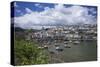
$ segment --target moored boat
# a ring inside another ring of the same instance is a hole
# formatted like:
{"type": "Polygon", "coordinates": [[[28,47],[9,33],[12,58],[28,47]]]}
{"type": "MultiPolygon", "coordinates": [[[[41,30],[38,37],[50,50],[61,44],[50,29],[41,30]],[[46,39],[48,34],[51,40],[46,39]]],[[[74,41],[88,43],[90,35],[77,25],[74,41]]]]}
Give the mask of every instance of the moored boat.
{"type": "Polygon", "coordinates": [[[64,47],[67,48],[71,48],[71,46],[65,44],[64,47]]]}
{"type": "Polygon", "coordinates": [[[72,43],[76,44],[79,44],[81,42],[78,41],[76,41],[72,43]]]}

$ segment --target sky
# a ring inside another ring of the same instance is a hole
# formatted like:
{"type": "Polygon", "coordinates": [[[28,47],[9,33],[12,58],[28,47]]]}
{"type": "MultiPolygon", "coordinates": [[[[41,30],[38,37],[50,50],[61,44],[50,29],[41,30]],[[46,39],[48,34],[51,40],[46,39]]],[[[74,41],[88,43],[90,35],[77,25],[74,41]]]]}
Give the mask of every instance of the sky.
{"type": "Polygon", "coordinates": [[[33,28],[35,26],[44,26],[42,25],[49,26],[66,25],[70,24],[68,25],[83,24],[96,24],[97,22],[97,7],[95,6],[88,6],[84,5],[86,6],[81,5],[65,4],[49,3],[45,3],[29,2],[23,2],[15,1],[17,2],[13,2],[11,6],[12,14],[11,12],[11,17],[15,25],[15,26],[25,28],[33,28]]]}

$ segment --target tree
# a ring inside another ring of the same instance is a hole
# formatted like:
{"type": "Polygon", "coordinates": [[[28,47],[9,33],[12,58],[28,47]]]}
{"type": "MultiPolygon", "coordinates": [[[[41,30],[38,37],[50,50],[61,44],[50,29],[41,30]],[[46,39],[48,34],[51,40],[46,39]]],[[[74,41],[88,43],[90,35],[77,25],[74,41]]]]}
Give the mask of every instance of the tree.
{"type": "Polygon", "coordinates": [[[26,41],[22,39],[18,40],[17,41],[17,37],[14,42],[15,43],[14,48],[15,61],[15,65],[23,65],[36,64],[43,64],[48,63],[48,56],[45,54],[43,49],[38,49],[38,44],[34,42],[30,41],[26,41]]]}

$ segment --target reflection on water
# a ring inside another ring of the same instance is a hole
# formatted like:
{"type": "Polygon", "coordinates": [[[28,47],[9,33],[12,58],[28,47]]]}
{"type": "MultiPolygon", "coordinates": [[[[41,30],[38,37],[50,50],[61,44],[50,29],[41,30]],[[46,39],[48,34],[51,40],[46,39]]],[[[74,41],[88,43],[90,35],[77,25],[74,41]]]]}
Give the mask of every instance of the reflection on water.
{"type": "Polygon", "coordinates": [[[93,40],[89,41],[82,41],[78,44],[76,44],[76,45],[72,43],[68,44],[72,47],[70,48],[65,48],[64,45],[66,44],[62,43],[58,43],[59,47],[63,49],[63,51],[57,51],[55,48],[54,44],[52,44],[51,47],[50,45],[48,50],[50,51],[54,51],[55,53],[51,55],[50,53],[51,59],[51,63],[61,62],[62,61],[62,62],[68,62],[81,61],[87,61],[96,60],[97,58],[97,41],[91,41],[93,40]],[[54,59],[62,60],[60,61],[57,61],[54,59]]]}

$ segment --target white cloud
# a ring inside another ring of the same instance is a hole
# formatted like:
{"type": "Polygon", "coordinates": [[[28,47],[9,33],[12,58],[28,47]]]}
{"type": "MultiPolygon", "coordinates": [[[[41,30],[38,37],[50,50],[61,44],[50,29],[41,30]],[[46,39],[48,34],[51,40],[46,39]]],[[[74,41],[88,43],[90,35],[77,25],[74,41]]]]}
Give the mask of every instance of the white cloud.
{"type": "Polygon", "coordinates": [[[92,9],[88,10],[94,14],[96,14],[97,13],[94,8],[90,8],[92,9]]]}
{"type": "Polygon", "coordinates": [[[25,9],[27,13],[32,13],[34,11],[30,10],[32,9],[26,8],[25,9]]]}
{"type": "Polygon", "coordinates": [[[62,25],[71,24],[82,24],[86,23],[84,24],[92,23],[96,23],[96,18],[95,20],[94,16],[90,15],[88,15],[88,10],[90,9],[80,6],[76,6],[66,7],[62,5],[64,4],[58,4],[57,6],[56,4],[54,8],[45,7],[44,10],[45,11],[40,12],[36,12],[35,10],[35,12],[30,10],[29,8],[26,8],[26,10],[28,13],[24,15],[19,17],[15,17],[14,19],[15,19],[14,23],[18,24],[16,25],[23,28],[31,28],[35,25],[60,25],[64,24],[62,25]]]}
{"type": "Polygon", "coordinates": [[[41,4],[35,4],[35,6],[39,6],[41,4]]]}
{"type": "Polygon", "coordinates": [[[21,10],[15,10],[19,13],[21,13],[21,10]]]}
{"type": "Polygon", "coordinates": [[[19,6],[15,3],[17,2],[14,2],[14,7],[18,7],[19,6]]]}
{"type": "Polygon", "coordinates": [[[43,7],[39,4],[35,4],[36,7],[42,8],[43,7]]]}

